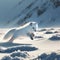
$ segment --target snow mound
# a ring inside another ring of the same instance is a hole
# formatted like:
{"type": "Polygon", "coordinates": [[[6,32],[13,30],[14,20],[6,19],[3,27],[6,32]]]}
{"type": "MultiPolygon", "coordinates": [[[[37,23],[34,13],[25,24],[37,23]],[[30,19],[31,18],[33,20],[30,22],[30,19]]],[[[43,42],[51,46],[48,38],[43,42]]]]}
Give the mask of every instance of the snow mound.
{"type": "Polygon", "coordinates": [[[45,34],[53,34],[53,32],[52,31],[49,31],[45,32],[45,34]]]}
{"type": "Polygon", "coordinates": [[[54,28],[49,29],[52,30],[54,30],[54,28]]]}
{"type": "Polygon", "coordinates": [[[59,31],[54,31],[54,33],[60,33],[59,31]]]}
{"type": "Polygon", "coordinates": [[[20,60],[20,58],[16,57],[11,60],[20,60]]]}
{"type": "Polygon", "coordinates": [[[17,57],[15,56],[20,57],[24,57],[25,58],[29,56],[30,55],[26,52],[18,51],[19,52],[14,52],[9,56],[13,57],[17,57]]]}
{"type": "MultiPolygon", "coordinates": [[[[44,53],[39,56],[36,58],[35,59],[36,60],[60,60],[60,54],[58,54],[54,52],[50,53],[52,54],[48,54],[44,53]]],[[[33,59],[33,60],[34,60],[34,59],[33,59]]]]}
{"type": "Polygon", "coordinates": [[[48,29],[42,29],[39,31],[46,31],[48,29]]]}
{"type": "Polygon", "coordinates": [[[15,51],[21,50],[22,51],[34,51],[38,49],[38,48],[30,46],[19,46],[15,47],[8,48],[5,50],[1,50],[0,53],[11,53],[15,51]]]}
{"type": "Polygon", "coordinates": [[[10,56],[5,56],[0,60],[12,60],[10,56]]]}
{"type": "Polygon", "coordinates": [[[4,56],[1,60],[23,60],[27,58],[29,58],[29,54],[26,52],[18,51],[16,51],[12,53],[8,56],[4,56]]]}
{"type": "Polygon", "coordinates": [[[52,41],[60,40],[60,36],[56,35],[53,36],[48,39],[50,40],[54,40],[52,41]]]}
{"type": "Polygon", "coordinates": [[[43,38],[43,36],[35,36],[35,38],[43,38]]]}

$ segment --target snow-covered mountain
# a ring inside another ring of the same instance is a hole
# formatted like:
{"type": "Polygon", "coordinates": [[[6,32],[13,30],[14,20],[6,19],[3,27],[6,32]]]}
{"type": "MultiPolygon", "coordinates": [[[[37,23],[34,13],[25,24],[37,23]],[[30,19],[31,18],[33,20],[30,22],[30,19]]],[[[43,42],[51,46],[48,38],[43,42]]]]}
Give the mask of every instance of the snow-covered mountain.
{"type": "Polygon", "coordinates": [[[29,21],[33,21],[38,22],[40,28],[41,27],[55,27],[53,26],[58,27],[60,27],[60,0],[21,0],[15,1],[17,0],[11,1],[8,2],[7,0],[5,1],[4,2],[3,4],[3,1],[2,0],[3,5],[4,3],[6,4],[5,8],[6,7],[5,15],[3,15],[4,13],[3,14],[1,12],[0,16],[2,14],[2,17],[5,19],[2,19],[0,19],[0,27],[17,27],[29,22],[29,21]],[[1,20],[2,20],[2,24],[1,21],[1,20]]]}

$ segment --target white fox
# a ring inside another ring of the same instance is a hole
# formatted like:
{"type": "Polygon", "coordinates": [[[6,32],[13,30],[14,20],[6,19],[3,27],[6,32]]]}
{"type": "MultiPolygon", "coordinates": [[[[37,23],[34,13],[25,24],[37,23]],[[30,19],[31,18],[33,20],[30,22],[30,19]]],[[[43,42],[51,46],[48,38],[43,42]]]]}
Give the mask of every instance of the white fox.
{"type": "Polygon", "coordinates": [[[33,41],[34,33],[33,32],[38,30],[38,24],[35,22],[28,22],[28,23],[24,25],[21,27],[15,28],[11,30],[4,36],[4,40],[10,38],[9,42],[13,42],[15,38],[19,37],[20,36],[27,36],[25,35],[29,36],[33,41]]]}

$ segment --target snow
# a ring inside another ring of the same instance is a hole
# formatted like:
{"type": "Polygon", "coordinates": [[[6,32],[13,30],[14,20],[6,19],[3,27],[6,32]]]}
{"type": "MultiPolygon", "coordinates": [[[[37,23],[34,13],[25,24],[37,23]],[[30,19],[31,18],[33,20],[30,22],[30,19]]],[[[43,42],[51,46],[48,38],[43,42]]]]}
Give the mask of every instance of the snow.
{"type": "Polygon", "coordinates": [[[59,40],[60,40],[60,36],[56,35],[54,36],[53,36],[50,38],[49,39],[54,41],[59,40]]]}
{"type": "Polygon", "coordinates": [[[60,60],[60,54],[58,54],[54,52],[53,52],[49,54],[45,53],[42,54],[36,58],[34,59],[37,60],[60,60]]]}
{"type": "Polygon", "coordinates": [[[0,0],[0,60],[6,60],[10,59],[15,60],[41,60],[47,58],[45,59],[50,60],[48,59],[52,60],[56,58],[58,60],[58,57],[60,60],[60,46],[59,48],[60,44],[60,0],[13,0],[15,1],[9,0],[4,0],[6,1],[0,0]],[[56,2],[57,1],[59,2],[56,2]]]}
{"type": "MultiPolygon", "coordinates": [[[[13,42],[14,43],[9,43],[9,42],[5,40],[1,40],[0,45],[1,46],[0,53],[0,57],[1,55],[0,59],[1,59],[5,56],[9,56],[14,53],[16,52],[14,51],[19,52],[19,50],[23,52],[20,52],[26,54],[24,53],[27,52],[29,56],[27,57],[26,57],[27,60],[31,59],[35,59],[36,58],[40,55],[44,53],[50,54],[50,53],[54,52],[58,54],[60,51],[60,47],[58,47],[60,44],[60,40],[59,40],[54,41],[53,39],[53,41],[49,39],[50,37],[55,36],[53,35],[59,36],[60,33],[46,34],[44,33],[48,31],[54,31],[52,32],[59,31],[59,28],[53,28],[55,29],[49,28],[42,28],[44,29],[40,28],[40,31],[35,32],[35,36],[36,36],[38,37],[33,39],[35,40],[31,40],[29,37],[25,36],[21,36],[16,38],[13,42]],[[39,38],[41,36],[44,38],[39,38]],[[43,30],[43,31],[42,32],[42,30],[43,30]],[[2,53],[3,52],[5,53],[2,53]],[[9,52],[9,53],[8,54],[8,52],[9,52]],[[24,52],[24,51],[25,51],[25,52],[24,52]]],[[[5,29],[1,30],[4,32],[9,30],[7,29],[3,30],[5,29]]],[[[17,57],[16,59],[21,59],[19,58],[21,57],[17,57]]],[[[23,59],[24,60],[25,58],[23,57],[20,58],[23,59]]],[[[2,35],[4,35],[3,33],[2,35]]],[[[14,59],[14,58],[13,57],[13,59],[14,59]]]]}

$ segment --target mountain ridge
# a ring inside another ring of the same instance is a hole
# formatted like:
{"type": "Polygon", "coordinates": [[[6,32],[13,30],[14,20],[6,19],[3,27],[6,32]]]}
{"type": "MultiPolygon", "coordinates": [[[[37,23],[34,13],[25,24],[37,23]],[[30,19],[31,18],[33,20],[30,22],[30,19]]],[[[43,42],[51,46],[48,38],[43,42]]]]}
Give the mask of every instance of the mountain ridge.
{"type": "Polygon", "coordinates": [[[28,0],[30,1],[26,0],[22,0],[18,2],[13,8],[10,13],[10,15],[7,15],[12,18],[8,18],[10,19],[4,24],[9,25],[5,27],[17,27],[25,24],[31,21],[34,21],[38,23],[39,25],[39,27],[60,27],[59,25],[60,25],[59,21],[60,23],[59,19],[60,21],[60,0],[28,0]]]}

